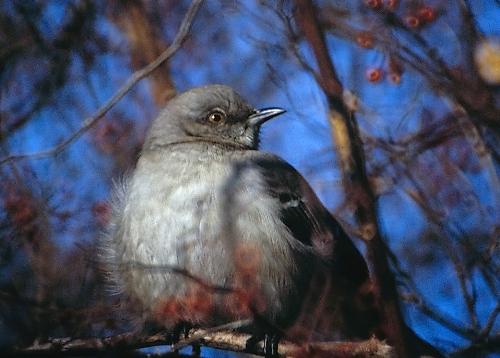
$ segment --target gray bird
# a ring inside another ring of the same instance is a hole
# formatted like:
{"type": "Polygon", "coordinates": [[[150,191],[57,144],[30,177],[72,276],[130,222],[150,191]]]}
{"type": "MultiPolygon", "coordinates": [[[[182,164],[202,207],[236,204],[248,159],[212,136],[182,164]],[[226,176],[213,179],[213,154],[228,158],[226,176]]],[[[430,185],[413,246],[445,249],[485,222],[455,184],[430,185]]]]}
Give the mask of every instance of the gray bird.
{"type": "Polygon", "coordinates": [[[366,291],[370,283],[365,261],[338,223],[321,203],[304,178],[289,164],[279,157],[258,150],[260,126],[266,121],[283,113],[283,109],[273,108],[258,110],[248,104],[231,88],[221,85],[211,85],[190,90],[173,98],[152,123],[135,170],[116,191],[111,223],[103,243],[103,257],[116,290],[126,295],[147,319],[156,321],[168,328],[180,322],[188,322],[205,326],[245,319],[261,322],[291,337],[309,339],[311,335],[329,333],[329,337],[366,338],[372,333],[377,319],[366,291]]]}

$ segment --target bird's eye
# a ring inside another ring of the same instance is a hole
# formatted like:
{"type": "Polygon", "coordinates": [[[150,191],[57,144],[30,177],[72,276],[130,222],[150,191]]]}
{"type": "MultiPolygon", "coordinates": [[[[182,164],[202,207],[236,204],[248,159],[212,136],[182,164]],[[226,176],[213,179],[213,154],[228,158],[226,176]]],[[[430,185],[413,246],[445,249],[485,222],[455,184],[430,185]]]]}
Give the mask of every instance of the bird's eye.
{"type": "Polygon", "coordinates": [[[226,114],[221,111],[213,111],[215,112],[211,112],[208,116],[208,121],[214,123],[219,123],[226,119],[226,114]]]}

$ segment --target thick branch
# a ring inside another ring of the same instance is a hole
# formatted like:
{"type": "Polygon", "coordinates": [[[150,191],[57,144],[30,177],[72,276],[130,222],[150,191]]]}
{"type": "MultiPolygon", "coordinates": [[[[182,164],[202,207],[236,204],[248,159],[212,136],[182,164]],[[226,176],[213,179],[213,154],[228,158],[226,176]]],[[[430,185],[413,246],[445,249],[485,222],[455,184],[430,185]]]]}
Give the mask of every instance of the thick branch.
{"type": "Polygon", "coordinates": [[[66,139],[57,145],[46,150],[32,153],[9,156],[0,160],[0,165],[16,160],[27,159],[38,159],[47,157],[58,154],[64,150],[72,143],[78,139],[111,109],[141,80],[150,74],[163,63],[174,55],[179,49],[187,37],[192,24],[200,6],[204,0],[193,0],[189,8],[171,45],[159,56],[152,62],[146,66],[132,74],[121,88],[101,107],[97,111],[94,115],[84,120],[83,125],[66,139]]]}
{"type": "Polygon", "coordinates": [[[376,202],[374,193],[366,176],[363,147],[354,115],[348,111],[342,97],[343,87],[339,80],[328,51],[325,37],[315,12],[315,8],[310,0],[296,0],[296,19],[306,39],[314,52],[321,76],[321,85],[329,103],[329,118],[336,149],[339,155],[345,188],[355,207],[355,214],[365,239],[372,239],[367,241],[369,262],[373,265],[373,273],[374,291],[382,317],[382,330],[387,339],[395,346],[399,357],[410,357],[408,332],[400,311],[399,302],[394,276],[390,269],[377,221],[376,202]]]}
{"type": "Polygon", "coordinates": [[[374,215],[373,196],[369,191],[366,179],[363,148],[355,118],[344,103],[343,94],[343,87],[339,80],[329,54],[324,34],[315,13],[315,8],[309,0],[297,0],[296,20],[304,35],[314,52],[320,73],[319,81],[328,101],[329,109],[328,118],[332,133],[333,140],[343,174],[346,193],[355,208],[355,217],[360,227],[359,231],[364,240],[371,240],[376,234],[376,216],[374,215]]]}

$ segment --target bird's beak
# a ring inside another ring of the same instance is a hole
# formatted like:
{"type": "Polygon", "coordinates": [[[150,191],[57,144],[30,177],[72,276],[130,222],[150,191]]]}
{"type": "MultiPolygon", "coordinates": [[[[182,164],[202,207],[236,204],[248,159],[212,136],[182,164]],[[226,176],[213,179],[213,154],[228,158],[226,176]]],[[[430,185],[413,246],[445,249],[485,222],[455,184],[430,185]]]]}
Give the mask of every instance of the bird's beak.
{"type": "Polygon", "coordinates": [[[284,109],[278,108],[264,108],[266,109],[262,109],[258,110],[254,113],[249,116],[247,122],[249,126],[254,127],[258,127],[267,121],[273,118],[286,112],[284,109]]]}

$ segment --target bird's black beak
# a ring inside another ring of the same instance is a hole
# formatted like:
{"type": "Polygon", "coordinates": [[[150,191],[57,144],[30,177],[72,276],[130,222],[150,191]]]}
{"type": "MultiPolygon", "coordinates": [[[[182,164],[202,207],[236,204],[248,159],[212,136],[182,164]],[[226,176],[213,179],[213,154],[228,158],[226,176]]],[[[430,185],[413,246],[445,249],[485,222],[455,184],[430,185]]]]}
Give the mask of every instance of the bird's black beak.
{"type": "Polygon", "coordinates": [[[250,127],[258,127],[267,121],[273,118],[286,112],[284,109],[278,108],[264,108],[266,109],[262,109],[258,110],[254,113],[249,116],[247,122],[250,127]]]}

